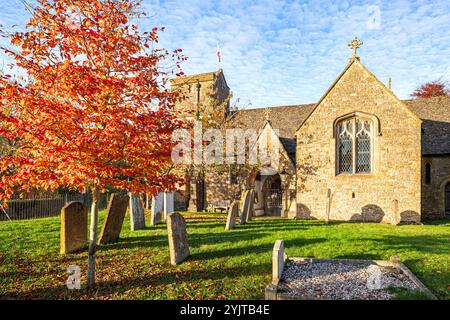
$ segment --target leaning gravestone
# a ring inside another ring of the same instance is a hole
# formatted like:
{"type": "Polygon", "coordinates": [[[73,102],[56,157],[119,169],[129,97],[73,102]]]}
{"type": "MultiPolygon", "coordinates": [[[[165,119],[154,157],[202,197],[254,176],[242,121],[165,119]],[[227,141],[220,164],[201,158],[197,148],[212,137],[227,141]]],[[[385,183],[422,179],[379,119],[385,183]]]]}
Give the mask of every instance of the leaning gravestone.
{"type": "Polygon", "coordinates": [[[130,219],[131,229],[132,231],[141,229],[145,228],[145,218],[143,205],[139,195],[137,194],[133,194],[130,198],[130,219]]]}
{"type": "Polygon", "coordinates": [[[242,207],[245,201],[246,192],[244,190],[241,194],[241,196],[239,202],[240,206],[238,212],[238,216],[240,217],[242,213],[242,207]]]}
{"type": "Polygon", "coordinates": [[[253,188],[252,190],[251,188],[249,198],[250,196],[249,202],[247,214],[247,221],[251,221],[254,213],[254,206],[255,194],[253,188]]]}
{"type": "Polygon", "coordinates": [[[286,258],[284,251],[284,241],[282,240],[276,240],[276,241],[273,248],[272,261],[272,283],[274,284],[278,284],[282,276],[283,271],[286,258]]]}
{"type": "Polygon", "coordinates": [[[162,222],[163,204],[163,193],[158,193],[158,194],[152,197],[151,212],[151,225],[154,226],[162,222]]]}
{"type": "Polygon", "coordinates": [[[180,213],[176,212],[173,212],[168,215],[167,222],[168,237],[169,243],[170,257],[170,261],[172,265],[176,265],[187,258],[190,255],[188,243],[188,238],[186,228],[186,224],[184,219],[180,213]]]}
{"type": "Polygon", "coordinates": [[[225,230],[230,230],[234,228],[236,219],[239,209],[239,203],[240,202],[234,201],[231,206],[228,213],[226,225],[225,230]]]}
{"type": "Polygon", "coordinates": [[[87,244],[87,225],[88,215],[87,208],[80,202],[70,202],[61,209],[61,224],[60,247],[60,253],[63,254],[78,252],[86,248],[87,244]]]}
{"type": "Polygon", "coordinates": [[[129,198],[128,194],[121,193],[117,193],[112,195],[109,202],[106,214],[102,227],[99,239],[99,244],[105,244],[111,242],[115,242],[119,240],[119,236],[121,231],[128,204],[129,198]]]}
{"type": "Polygon", "coordinates": [[[243,197],[244,200],[243,201],[241,204],[240,215],[240,224],[245,224],[247,221],[247,216],[250,199],[250,190],[246,190],[243,197]]]}

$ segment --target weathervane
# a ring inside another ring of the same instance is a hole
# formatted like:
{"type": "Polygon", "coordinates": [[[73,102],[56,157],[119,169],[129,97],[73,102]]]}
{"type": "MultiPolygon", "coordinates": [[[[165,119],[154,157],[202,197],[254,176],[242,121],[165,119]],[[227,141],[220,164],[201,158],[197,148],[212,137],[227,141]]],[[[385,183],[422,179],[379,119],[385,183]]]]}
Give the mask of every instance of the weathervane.
{"type": "Polygon", "coordinates": [[[353,58],[356,58],[357,56],[357,49],[359,49],[363,44],[363,42],[359,39],[356,36],[348,45],[349,48],[353,49],[353,58]]]}

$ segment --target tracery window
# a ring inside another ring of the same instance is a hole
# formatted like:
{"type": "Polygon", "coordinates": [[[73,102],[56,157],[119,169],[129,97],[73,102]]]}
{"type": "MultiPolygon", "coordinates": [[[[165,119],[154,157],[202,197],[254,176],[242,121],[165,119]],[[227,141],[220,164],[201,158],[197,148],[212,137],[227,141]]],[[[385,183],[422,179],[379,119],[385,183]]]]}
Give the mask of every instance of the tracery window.
{"type": "Polygon", "coordinates": [[[337,169],[338,173],[368,173],[372,172],[372,160],[373,138],[373,124],[371,120],[357,117],[343,120],[337,123],[337,169]]]}

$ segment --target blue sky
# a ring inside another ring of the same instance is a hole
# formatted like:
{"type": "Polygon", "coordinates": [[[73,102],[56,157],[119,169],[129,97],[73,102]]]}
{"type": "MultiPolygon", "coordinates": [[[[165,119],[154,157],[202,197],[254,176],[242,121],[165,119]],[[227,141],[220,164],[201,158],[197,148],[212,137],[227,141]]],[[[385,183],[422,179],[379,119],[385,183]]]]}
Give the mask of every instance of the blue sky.
{"type": "MultiPolygon", "coordinates": [[[[150,18],[140,20],[141,29],[150,29],[154,26],[165,27],[166,31],[161,34],[160,45],[170,49],[182,48],[189,59],[183,66],[185,73],[190,74],[217,70],[216,48],[219,43],[222,54],[222,67],[235,99],[239,98],[241,107],[259,107],[316,102],[345,66],[351,53],[346,44],[356,35],[365,42],[360,51],[361,61],[382,81],[386,83],[392,77],[394,93],[405,100],[418,84],[440,78],[450,82],[450,0],[335,1],[329,0],[292,1],[200,0],[143,0],[143,5],[150,18]]],[[[23,24],[28,17],[20,0],[1,0],[0,23],[6,26],[15,23],[23,24]]]]}

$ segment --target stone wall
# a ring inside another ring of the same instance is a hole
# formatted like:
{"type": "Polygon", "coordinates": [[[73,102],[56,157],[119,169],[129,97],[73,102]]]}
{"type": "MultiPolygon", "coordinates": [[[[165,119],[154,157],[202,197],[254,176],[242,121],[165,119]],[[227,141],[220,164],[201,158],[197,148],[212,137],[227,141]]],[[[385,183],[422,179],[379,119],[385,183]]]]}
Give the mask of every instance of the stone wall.
{"type": "Polygon", "coordinates": [[[230,172],[222,172],[211,167],[205,173],[206,206],[215,203],[226,200],[232,201],[240,199],[241,186],[238,184],[232,183],[230,177],[230,172]]]}
{"type": "MultiPolygon", "coordinates": [[[[206,201],[207,205],[228,199],[230,203],[234,200],[239,200],[242,191],[251,188],[255,189],[257,194],[256,196],[259,201],[255,206],[255,210],[259,210],[264,209],[263,201],[262,186],[262,181],[259,185],[255,178],[259,171],[255,168],[249,166],[241,171],[238,178],[239,183],[233,183],[229,171],[226,171],[226,166],[210,166],[205,171],[205,179],[206,201]]],[[[289,191],[285,192],[285,186],[282,186],[283,191],[282,212],[282,216],[296,217],[295,204],[296,200],[295,193],[295,167],[291,159],[276,135],[277,133],[273,132],[272,138],[276,138],[276,141],[271,142],[259,141],[262,143],[268,143],[270,151],[272,143],[279,146],[279,162],[273,164],[278,166],[278,173],[285,172],[287,175],[287,184],[289,191]],[[289,197],[288,201],[284,198],[287,196],[289,197]]],[[[272,130],[271,126],[266,124],[259,138],[267,136],[268,130],[272,130]]]]}
{"type": "Polygon", "coordinates": [[[330,220],[354,220],[396,223],[401,216],[402,222],[419,222],[421,209],[421,121],[405,106],[357,60],[350,64],[320,102],[314,112],[306,120],[297,132],[297,217],[325,219],[328,199],[326,191],[330,188],[332,192],[330,211],[330,220]],[[336,165],[336,141],[334,137],[334,122],[337,118],[354,112],[360,112],[369,114],[380,123],[380,134],[374,133],[373,169],[371,174],[337,174],[336,165]]]}
{"type": "Polygon", "coordinates": [[[436,218],[442,218],[445,216],[444,209],[445,211],[444,190],[447,183],[450,183],[450,155],[444,155],[442,156],[427,156],[422,158],[422,212],[423,218],[429,219],[436,218]],[[427,163],[431,164],[431,180],[429,184],[426,183],[425,178],[425,166],[427,163]]]}

